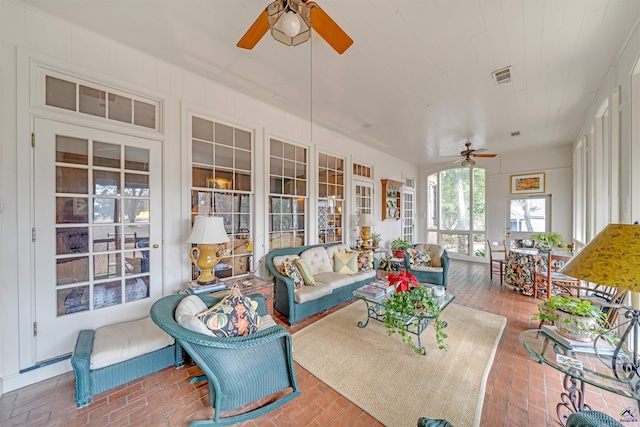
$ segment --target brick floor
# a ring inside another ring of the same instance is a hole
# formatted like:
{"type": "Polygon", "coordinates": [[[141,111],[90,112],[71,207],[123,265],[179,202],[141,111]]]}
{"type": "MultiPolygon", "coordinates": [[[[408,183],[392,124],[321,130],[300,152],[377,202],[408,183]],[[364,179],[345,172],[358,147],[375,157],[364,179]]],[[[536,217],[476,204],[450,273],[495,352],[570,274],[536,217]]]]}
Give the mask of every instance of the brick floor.
{"type": "MultiPolygon", "coordinates": [[[[94,397],[91,404],[82,408],[75,407],[73,374],[68,373],[4,394],[0,399],[0,427],[15,426],[186,426],[192,421],[211,418],[213,411],[208,405],[206,383],[189,384],[187,379],[201,373],[197,365],[179,369],[168,368],[94,397]]],[[[521,331],[537,327],[537,322],[530,319],[537,310],[537,301],[500,285],[496,279],[489,282],[489,265],[454,260],[451,264],[448,290],[456,296],[455,303],[506,316],[508,322],[500,342],[486,386],[481,425],[489,427],[506,426],[558,426],[556,407],[562,387],[562,376],[554,370],[532,360],[518,342],[517,337],[521,331]]],[[[381,426],[375,419],[296,364],[296,374],[303,393],[291,402],[255,420],[241,424],[248,427],[327,426],[381,426]]],[[[593,408],[608,413],[617,419],[620,411],[629,406],[636,408],[634,401],[587,386],[586,398],[593,408]]],[[[289,330],[295,332],[343,306],[300,322],[289,330]]],[[[283,318],[276,315],[277,320],[286,325],[283,318]]]]}

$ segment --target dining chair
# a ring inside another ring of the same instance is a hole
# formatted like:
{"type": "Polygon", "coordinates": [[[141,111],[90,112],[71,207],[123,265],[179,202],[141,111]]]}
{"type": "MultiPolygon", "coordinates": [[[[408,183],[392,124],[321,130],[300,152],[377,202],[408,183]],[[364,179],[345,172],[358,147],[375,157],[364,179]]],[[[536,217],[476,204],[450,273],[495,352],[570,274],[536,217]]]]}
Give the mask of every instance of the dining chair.
{"type": "Polygon", "coordinates": [[[488,240],[487,241],[489,249],[490,261],[490,280],[493,281],[493,274],[496,273],[500,276],[500,284],[503,285],[503,278],[505,266],[508,256],[506,245],[504,240],[501,242],[492,242],[488,240]]]}
{"type": "Polygon", "coordinates": [[[579,287],[580,283],[579,279],[560,273],[559,271],[565,263],[569,261],[573,254],[569,253],[556,253],[551,251],[546,254],[540,254],[537,258],[534,270],[534,288],[533,290],[534,298],[538,298],[538,293],[540,289],[544,289],[546,293],[545,298],[549,299],[552,295],[553,286],[570,286],[579,287]]]}

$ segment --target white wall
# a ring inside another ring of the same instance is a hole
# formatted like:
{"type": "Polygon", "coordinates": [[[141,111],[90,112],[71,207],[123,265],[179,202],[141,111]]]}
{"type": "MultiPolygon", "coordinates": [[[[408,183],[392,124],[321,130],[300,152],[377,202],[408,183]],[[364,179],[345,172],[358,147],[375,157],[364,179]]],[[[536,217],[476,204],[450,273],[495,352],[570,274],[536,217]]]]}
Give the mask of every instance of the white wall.
{"type": "MultiPolygon", "coordinates": [[[[313,152],[322,151],[344,155],[347,159],[347,213],[352,212],[350,165],[352,158],[374,166],[375,216],[381,218],[380,178],[400,180],[402,175],[417,177],[417,167],[382,153],[373,148],[314,126],[312,142],[308,120],[294,116],[84,29],[8,0],[0,0],[0,70],[1,86],[0,201],[4,202],[4,209],[0,214],[0,295],[0,392],[14,389],[69,369],[68,362],[20,374],[18,370],[28,368],[34,351],[27,320],[33,318],[33,283],[31,278],[32,246],[30,236],[32,210],[29,194],[31,179],[29,168],[31,153],[28,142],[32,115],[77,120],[73,115],[30,107],[25,91],[30,88],[23,58],[32,57],[77,74],[89,80],[163,99],[163,111],[164,233],[164,294],[178,290],[187,278],[189,266],[185,241],[189,226],[188,186],[190,170],[183,160],[186,152],[185,110],[196,110],[220,121],[253,128],[256,149],[256,193],[257,211],[264,210],[266,199],[262,191],[264,146],[265,134],[276,134],[290,141],[304,143],[313,152]],[[177,201],[182,201],[183,210],[175,209],[177,201]],[[24,319],[19,328],[18,319],[24,319]],[[18,87],[21,81],[27,86],[18,87]]],[[[387,242],[400,234],[400,221],[386,221],[375,228],[387,242]]],[[[255,236],[264,235],[264,222],[256,215],[255,236]]],[[[256,244],[256,255],[261,256],[265,248],[256,244]]],[[[82,119],[85,126],[95,122],[93,118],[82,119]]],[[[311,203],[310,214],[314,221],[315,205],[311,203]]],[[[347,222],[344,229],[351,233],[351,225],[347,222]]]]}

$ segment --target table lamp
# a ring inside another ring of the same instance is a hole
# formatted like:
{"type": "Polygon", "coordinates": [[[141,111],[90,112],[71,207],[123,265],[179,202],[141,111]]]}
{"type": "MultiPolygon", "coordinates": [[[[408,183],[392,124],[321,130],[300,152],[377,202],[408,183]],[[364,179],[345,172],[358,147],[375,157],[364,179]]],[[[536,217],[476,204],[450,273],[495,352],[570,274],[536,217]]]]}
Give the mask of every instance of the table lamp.
{"type": "Polygon", "coordinates": [[[373,215],[368,213],[366,214],[361,214],[359,220],[358,224],[361,229],[361,237],[363,246],[371,246],[371,228],[374,224],[373,215]]]}
{"type": "MultiPolygon", "coordinates": [[[[639,367],[638,341],[640,330],[640,225],[636,224],[609,224],[568,262],[560,271],[563,274],[582,280],[601,285],[608,286],[630,291],[631,295],[632,310],[628,310],[625,314],[626,321],[619,324],[615,329],[626,327],[617,345],[611,360],[611,366],[618,380],[629,382],[638,372],[639,367]],[[631,361],[624,351],[629,337],[635,341],[630,347],[634,356],[631,361]]],[[[599,356],[600,360],[605,360],[599,356]]]]}
{"type": "Polygon", "coordinates": [[[222,217],[208,216],[195,216],[192,231],[187,241],[188,243],[197,244],[197,247],[192,247],[189,254],[192,263],[201,269],[201,273],[197,279],[198,284],[206,284],[215,282],[216,278],[212,270],[220,260],[221,256],[218,252],[225,245],[219,245],[230,241],[225,229],[222,217]]]}

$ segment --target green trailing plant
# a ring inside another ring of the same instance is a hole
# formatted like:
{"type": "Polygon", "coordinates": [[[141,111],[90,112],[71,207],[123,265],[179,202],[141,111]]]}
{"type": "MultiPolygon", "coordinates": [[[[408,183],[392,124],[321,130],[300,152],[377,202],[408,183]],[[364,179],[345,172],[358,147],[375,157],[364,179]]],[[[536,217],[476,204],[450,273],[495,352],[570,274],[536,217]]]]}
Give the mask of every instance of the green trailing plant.
{"type": "Polygon", "coordinates": [[[601,326],[604,322],[605,316],[600,307],[593,305],[589,300],[582,300],[576,297],[567,297],[558,295],[550,298],[550,299],[543,303],[538,304],[540,311],[533,316],[534,320],[547,321],[553,324],[557,319],[553,311],[558,310],[578,316],[594,318],[598,319],[598,322],[601,326]]]}
{"type": "Polygon", "coordinates": [[[435,330],[436,341],[439,349],[447,351],[449,346],[445,341],[448,336],[445,331],[446,323],[440,319],[441,309],[439,304],[427,289],[421,286],[413,286],[418,282],[411,273],[401,273],[397,275],[389,275],[389,281],[396,284],[396,291],[385,302],[384,323],[389,336],[398,333],[403,341],[418,354],[424,354],[422,350],[414,343],[410,329],[417,330],[419,320],[415,315],[416,313],[427,314],[433,317],[432,323],[435,330]]]}
{"type": "Polygon", "coordinates": [[[566,243],[563,235],[559,233],[553,232],[549,232],[545,233],[535,233],[530,236],[531,239],[535,241],[537,246],[543,246],[552,249],[558,247],[565,247],[566,243]]]}

